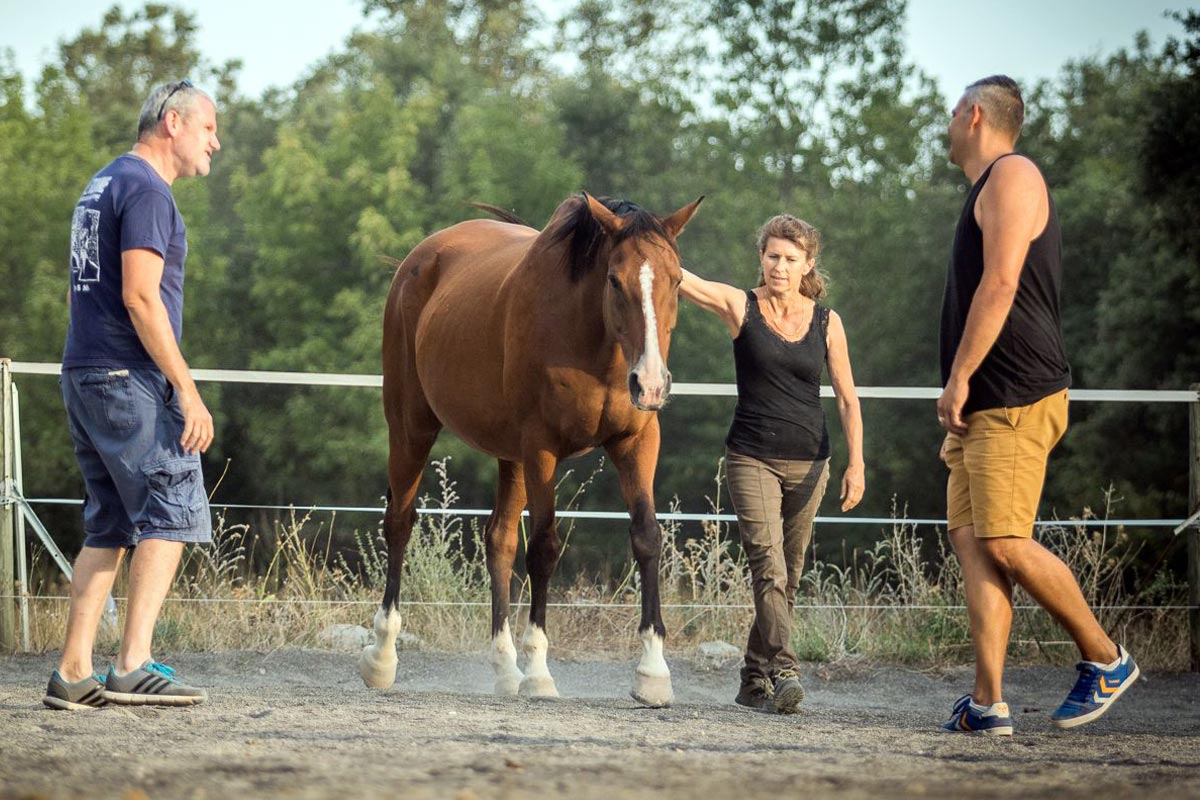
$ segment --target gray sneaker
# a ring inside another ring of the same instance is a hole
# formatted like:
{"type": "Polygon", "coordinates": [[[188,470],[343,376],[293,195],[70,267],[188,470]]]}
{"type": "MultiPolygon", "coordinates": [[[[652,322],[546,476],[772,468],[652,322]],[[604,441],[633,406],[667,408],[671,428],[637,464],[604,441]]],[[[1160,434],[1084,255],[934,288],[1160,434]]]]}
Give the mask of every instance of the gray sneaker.
{"type": "Polygon", "coordinates": [[[774,702],[776,713],[785,714],[792,714],[797,712],[805,694],[804,690],[799,681],[797,671],[785,668],[777,671],[773,674],[774,684],[774,702]]]}
{"type": "Polygon", "coordinates": [[[104,696],[105,683],[103,676],[93,675],[77,682],[66,682],[56,668],[50,677],[43,703],[50,708],[60,710],[93,710],[106,704],[104,696]]]}
{"type": "Polygon", "coordinates": [[[206,690],[188,685],[177,678],[174,669],[149,659],[138,668],[125,675],[116,675],[115,666],[110,666],[103,695],[109,703],[124,705],[149,705],[182,706],[199,704],[207,699],[206,690]]]}

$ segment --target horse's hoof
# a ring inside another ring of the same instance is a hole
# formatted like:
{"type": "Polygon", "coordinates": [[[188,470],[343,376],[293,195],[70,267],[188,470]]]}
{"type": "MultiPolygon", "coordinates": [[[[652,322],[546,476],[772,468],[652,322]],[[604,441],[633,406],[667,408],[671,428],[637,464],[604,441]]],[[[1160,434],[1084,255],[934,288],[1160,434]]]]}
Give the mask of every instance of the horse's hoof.
{"type": "Polygon", "coordinates": [[[381,652],[378,645],[369,645],[363,649],[360,659],[359,668],[361,677],[367,687],[377,689],[386,689],[394,684],[398,661],[395,651],[391,650],[389,660],[387,651],[381,652]]]}
{"type": "Polygon", "coordinates": [[[652,708],[662,708],[670,706],[674,700],[670,676],[647,676],[639,673],[635,675],[634,686],[630,693],[631,697],[644,706],[652,708]]]}
{"type": "Polygon", "coordinates": [[[523,675],[519,671],[514,674],[497,676],[494,687],[494,693],[499,696],[517,696],[521,688],[523,680],[523,675]]]}
{"type": "Polygon", "coordinates": [[[520,682],[519,693],[522,697],[559,697],[554,679],[548,673],[547,675],[527,676],[520,682]]]}

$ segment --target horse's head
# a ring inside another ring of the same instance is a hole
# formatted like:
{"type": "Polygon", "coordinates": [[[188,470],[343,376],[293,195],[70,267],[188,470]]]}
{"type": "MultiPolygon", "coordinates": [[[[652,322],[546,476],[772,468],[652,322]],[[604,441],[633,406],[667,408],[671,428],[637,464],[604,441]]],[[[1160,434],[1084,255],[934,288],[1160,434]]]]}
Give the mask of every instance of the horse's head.
{"type": "Polygon", "coordinates": [[[660,409],[670,395],[671,377],[666,365],[671,334],[676,322],[678,291],[682,273],[676,239],[697,209],[703,197],[662,219],[632,206],[635,213],[620,215],[621,205],[616,203],[617,210],[585,193],[588,210],[610,240],[603,303],[605,324],[611,336],[617,341],[629,366],[628,383],[632,403],[639,409],[650,411],[660,409]]]}

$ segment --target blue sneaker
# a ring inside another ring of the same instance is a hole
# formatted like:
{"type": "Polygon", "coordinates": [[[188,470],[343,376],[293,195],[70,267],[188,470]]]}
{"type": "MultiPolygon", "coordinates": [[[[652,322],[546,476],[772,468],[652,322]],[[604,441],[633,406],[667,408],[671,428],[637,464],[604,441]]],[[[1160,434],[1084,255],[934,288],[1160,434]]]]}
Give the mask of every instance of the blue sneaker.
{"type": "Polygon", "coordinates": [[[1007,703],[1002,702],[994,703],[982,712],[977,711],[971,706],[972,696],[968,694],[961,697],[955,702],[951,716],[941,727],[946,731],[952,732],[973,733],[992,736],[1010,736],[1014,733],[1007,703]]]}
{"type": "Polygon", "coordinates": [[[1054,713],[1051,720],[1055,727],[1066,729],[1091,722],[1103,715],[1110,707],[1141,675],[1135,662],[1123,646],[1118,645],[1118,664],[1110,670],[1091,662],[1081,661],[1076,665],[1079,675],[1074,687],[1060,706],[1054,713]]]}

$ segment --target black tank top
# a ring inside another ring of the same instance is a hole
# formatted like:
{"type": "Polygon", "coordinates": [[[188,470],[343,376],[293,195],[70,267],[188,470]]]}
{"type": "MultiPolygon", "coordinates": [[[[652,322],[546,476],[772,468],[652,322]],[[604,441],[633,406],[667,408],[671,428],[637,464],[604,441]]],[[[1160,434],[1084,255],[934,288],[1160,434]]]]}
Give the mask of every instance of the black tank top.
{"type": "Polygon", "coordinates": [[[798,342],[787,341],[768,325],[762,315],[757,298],[751,290],[747,295],[746,313],[741,329],[733,342],[738,398],[733,420],[726,441],[727,448],[733,452],[759,458],[799,460],[818,460],[829,457],[829,441],[820,400],[820,379],[826,359],[826,337],[829,309],[816,304],[808,332],[798,342]]]}
{"type": "MultiPolygon", "coordinates": [[[[1030,243],[1011,310],[995,343],[969,382],[969,394],[963,414],[993,408],[1025,406],[1070,386],[1071,375],[1063,340],[1060,310],[1062,276],[1061,233],[1053,200],[1048,195],[1048,217],[1044,231],[1030,243]]],[[[975,203],[996,162],[992,163],[971,189],[957,225],[942,305],[940,339],[942,383],[946,384],[965,329],[968,311],[983,274],[983,235],[974,215],[975,203]]]]}

